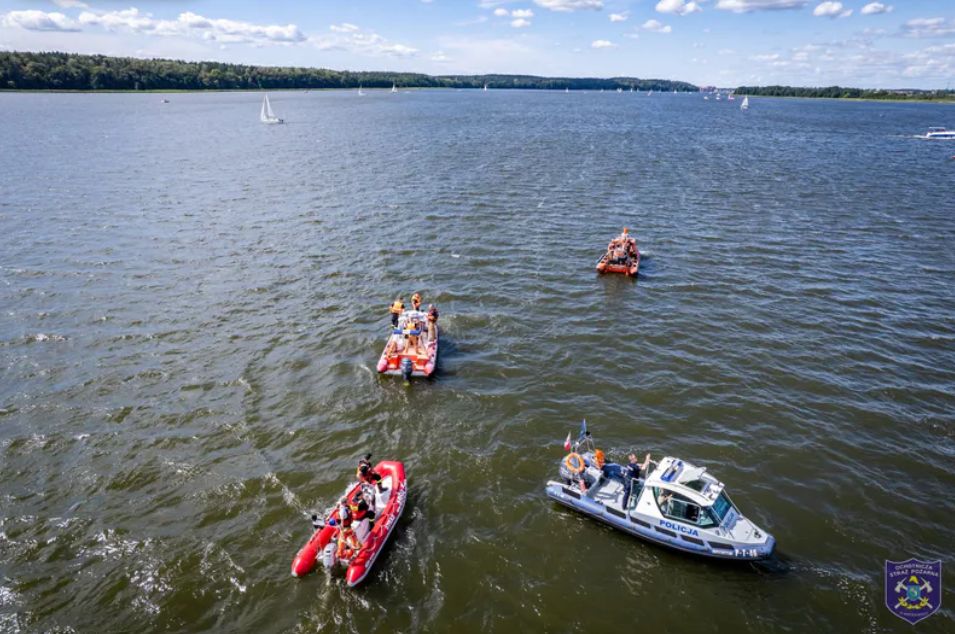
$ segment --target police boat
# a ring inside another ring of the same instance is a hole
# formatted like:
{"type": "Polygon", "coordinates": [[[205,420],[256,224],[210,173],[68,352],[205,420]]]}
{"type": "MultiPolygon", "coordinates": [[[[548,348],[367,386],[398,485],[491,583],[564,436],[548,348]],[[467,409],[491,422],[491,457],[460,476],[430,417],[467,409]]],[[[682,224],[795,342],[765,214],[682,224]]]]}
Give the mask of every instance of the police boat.
{"type": "MultiPolygon", "coordinates": [[[[682,551],[714,558],[751,561],[770,557],[775,545],[775,538],[742,515],[729,498],[722,483],[701,467],[674,457],[665,457],[658,462],[646,461],[635,478],[634,471],[622,465],[603,462],[603,453],[595,448],[589,432],[582,431],[581,436],[559,466],[560,480],[547,482],[546,493],[553,500],[635,536],[682,551]],[[631,493],[626,495],[627,486],[631,493]]],[[[564,449],[570,449],[569,437],[564,449]]]]}

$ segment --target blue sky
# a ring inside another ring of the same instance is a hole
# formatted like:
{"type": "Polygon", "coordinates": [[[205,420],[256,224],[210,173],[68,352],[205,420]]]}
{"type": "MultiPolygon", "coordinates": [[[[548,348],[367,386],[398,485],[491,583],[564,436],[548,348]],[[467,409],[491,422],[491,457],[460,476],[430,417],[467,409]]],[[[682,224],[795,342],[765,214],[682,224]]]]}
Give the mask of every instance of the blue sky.
{"type": "Polygon", "coordinates": [[[276,65],[320,66],[338,69],[420,71],[430,73],[523,73],[556,76],[635,76],[685,80],[698,84],[733,86],[742,84],[845,85],[877,87],[955,88],[955,0],[828,0],[360,0],[344,1],[148,0],[0,0],[0,50],[48,50],[276,65]]]}

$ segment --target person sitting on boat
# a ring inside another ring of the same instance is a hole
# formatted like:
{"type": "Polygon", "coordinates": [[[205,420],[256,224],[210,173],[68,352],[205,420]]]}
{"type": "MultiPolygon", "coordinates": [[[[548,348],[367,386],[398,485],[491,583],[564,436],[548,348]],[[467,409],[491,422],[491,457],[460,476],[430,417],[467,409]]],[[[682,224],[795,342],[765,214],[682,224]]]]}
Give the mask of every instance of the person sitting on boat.
{"type": "Polygon", "coordinates": [[[626,263],[627,259],[627,254],[625,249],[623,245],[619,245],[614,249],[611,260],[611,263],[618,264],[622,264],[626,263]]]}
{"type": "Polygon", "coordinates": [[[430,341],[435,341],[435,334],[436,324],[439,315],[437,308],[433,304],[429,304],[427,313],[428,329],[428,336],[430,341]]]}
{"type": "Polygon", "coordinates": [[[391,306],[390,309],[392,324],[395,329],[398,325],[399,316],[400,316],[404,309],[403,301],[401,296],[398,296],[391,306]]]}
{"type": "Polygon", "coordinates": [[[421,295],[417,292],[413,294],[411,301],[413,310],[418,311],[420,310],[421,302],[421,295]]]}

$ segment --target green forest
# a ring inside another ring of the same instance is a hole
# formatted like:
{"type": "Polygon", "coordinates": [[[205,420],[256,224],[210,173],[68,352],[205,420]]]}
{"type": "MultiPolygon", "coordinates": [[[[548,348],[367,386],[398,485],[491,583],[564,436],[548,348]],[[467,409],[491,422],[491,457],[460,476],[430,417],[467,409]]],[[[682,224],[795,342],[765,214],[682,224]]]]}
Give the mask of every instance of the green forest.
{"type": "Polygon", "coordinates": [[[751,86],[741,86],[736,89],[736,93],[757,96],[797,97],[810,98],[863,99],[888,100],[955,100],[955,91],[947,90],[928,91],[924,90],[896,90],[851,88],[838,86],[818,87],[765,86],[761,87],[751,86]]]}
{"type": "Polygon", "coordinates": [[[697,87],[685,82],[627,77],[603,78],[549,78],[526,75],[458,75],[436,76],[413,73],[340,71],[317,68],[252,66],[211,62],[191,62],[161,59],[145,59],[50,52],[0,52],[0,89],[37,90],[225,90],[353,88],[362,85],[368,88],[389,88],[394,84],[404,88],[479,88],[487,84],[491,89],[612,90],[616,88],[663,91],[697,91],[697,87]]]}

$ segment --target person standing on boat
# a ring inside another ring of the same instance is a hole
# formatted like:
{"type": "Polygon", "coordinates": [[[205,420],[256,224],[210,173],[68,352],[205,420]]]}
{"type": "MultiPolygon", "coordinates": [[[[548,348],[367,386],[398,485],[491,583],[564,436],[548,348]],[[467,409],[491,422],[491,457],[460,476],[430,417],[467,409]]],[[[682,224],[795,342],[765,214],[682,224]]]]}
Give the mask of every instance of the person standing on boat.
{"type": "Polygon", "coordinates": [[[433,304],[429,304],[427,313],[428,331],[428,335],[429,341],[434,341],[436,333],[436,325],[439,315],[437,308],[433,304]]]}
{"type": "Polygon", "coordinates": [[[411,301],[413,309],[414,310],[419,312],[422,300],[420,294],[416,292],[413,295],[411,301]]]}
{"type": "Polygon", "coordinates": [[[359,461],[356,476],[357,480],[363,485],[375,486],[379,491],[383,491],[381,484],[382,479],[380,474],[374,470],[370,462],[370,453],[359,461]]]}
{"type": "Polygon", "coordinates": [[[628,455],[628,464],[623,468],[624,488],[624,495],[622,503],[622,508],[626,511],[629,499],[632,493],[632,488],[635,481],[640,479],[642,475],[645,475],[650,462],[651,456],[648,452],[642,465],[638,463],[636,454],[632,453],[628,455]]]}
{"type": "Polygon", "coordinates": [[[398,296],[391,306],[390,309],[392,324],[393,328],[397,328],[399,317],[404,309],[403,301],[401,296],[398,296]]]}

